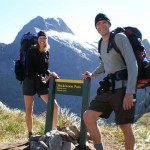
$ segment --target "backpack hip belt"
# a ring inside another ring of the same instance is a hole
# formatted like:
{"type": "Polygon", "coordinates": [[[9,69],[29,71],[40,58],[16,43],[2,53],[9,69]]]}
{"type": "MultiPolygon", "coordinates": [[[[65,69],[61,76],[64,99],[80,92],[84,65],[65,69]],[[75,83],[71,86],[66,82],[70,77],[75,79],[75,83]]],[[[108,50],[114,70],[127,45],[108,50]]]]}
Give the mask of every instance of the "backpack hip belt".
{"type": "Polygon", "coordinates": [[[100,86],[97,90],[97,94],[100,95],[103,93],[105,93],[109,91],[112,91],[113,94],[115,91],[115,81],[123,80],[127,80],[127,69],[123,69],[125,70],[121,70],[114,73],[109,74],[103,79],[104,80],[99,82],[100,86]]]}
{"type": "Polygon", "coordinates": [[[113,79],[117,81],[122,80],[127,80],[128,78],[128,74],[127,69],[123,69],[123,70],[118,71],[114,73],[108,74],[108,77],[111,79],[113,79]]]}
{"type": "Polygon", "coordinates": [[[108,76],[111,80],[112,89],[112,93],[114,93],[115,89],[115,81],[123,80],[127,80],[128,78],[128,76],[127,69],[123,69],[125,70],[121,70],[111,74],[108,74],[108,76]]]}

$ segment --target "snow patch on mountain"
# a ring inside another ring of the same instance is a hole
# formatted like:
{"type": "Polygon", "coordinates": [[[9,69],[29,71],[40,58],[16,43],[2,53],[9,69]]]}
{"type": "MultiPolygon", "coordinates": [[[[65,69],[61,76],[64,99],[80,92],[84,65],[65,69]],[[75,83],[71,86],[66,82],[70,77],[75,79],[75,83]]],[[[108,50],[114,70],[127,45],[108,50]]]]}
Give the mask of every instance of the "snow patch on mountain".
{"type": "MultiPolygon", "coordinates": [[[[97,50],[97,43],[95,42],[88,42],[84,41],[72,34],[64,32],[59,32],[52,30],[50,30],[46,32],[49,37],[58,42],[66,46],[67,47],[72,49],[82,57],[88,60],[90,60],[89,57],[91,54],[92,52],[94,55],[98,55],[96,48],[97,50]]],[[[36,32],[39,32],[40,30],[40,29],[35,27],[36,32]]]]}
{"type": "Polygon", "coordinates": [[[90,59],[85,55],[88,55],[89,51],[91,53],[95,53],[96,56],[97,54],[97,53],[95,49],[96,45],[96,44],[97,43],[93,43],[93,45],[79,39],[79,38],[71,34],[64,32],[59,32],[52,30],[47,32],[48,36],[58,42],[59,42],[64,45],[72,49],[78,53],[80,57],[81,56],[87,58],[85,59],[90,59]],[[95,44],[95,47],[94,45],[95,44]]]}

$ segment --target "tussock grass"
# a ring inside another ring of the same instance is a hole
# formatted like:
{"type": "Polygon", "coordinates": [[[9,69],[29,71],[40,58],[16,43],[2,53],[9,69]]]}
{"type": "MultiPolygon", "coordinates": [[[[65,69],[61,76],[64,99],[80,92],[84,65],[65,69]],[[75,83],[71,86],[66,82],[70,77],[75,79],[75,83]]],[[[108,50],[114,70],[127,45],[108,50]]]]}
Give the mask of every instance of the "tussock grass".
{"type": "Polygon", "coordinates": [[[143,150],[150,150],[150,113],[147,113],[143,115],[137,122],[134,126],[134,132],[136,140],[136,149],[143,150]]]}
{"type": "MultiPolygon", "coordinates": [[[[12,110],[7,108],[2,108],[0,107],[0,139],[1,139],[0,142],[7,141],[15,141],[19,139],[25,139],[27,136],[27,130],[25,120],[25,112],[15,109],[12,110]]],[[[34,114],[33,119],[33,120],[35,131],[38,135],[39,134],[43,133],[44,129],[44,123],[45,121],[43,117],[41,116],[35,116],[34,114]]]]}
{"type": "MultiPolygon", "coordinates": [[[[10,109],[4,106],[0,106],[0,143],[8,141],[15,141],[19,139],[27,139],[27,130],[25,120],[25,112],[15,109],[10,109]]],[[[58,128],[62,129],[63,128],[73,125],[77,126],[78,128],[80,125],[80,117],[73,113],[70,113],[69,109],[65,108],[59,110],[58,121],[58,128]]],[[[45,128],[45,123],[46,113],[43,113],[43,114],[36,116],[37,115],[33,115],[33,125],[34,133],[37,134],[41,135],[44,134],[45,128]]]]}
{"type": "Polygon", "coordinates": [[[74,113],[70,113],[69,109],[66,108],[62,109],[59,110],[58,123],[59,128],[62,128],[60,129],[68,127],[72,125],[74,125],[78,127],[80,126],[80,117],[79,117],[75,114],[74,113]]]}

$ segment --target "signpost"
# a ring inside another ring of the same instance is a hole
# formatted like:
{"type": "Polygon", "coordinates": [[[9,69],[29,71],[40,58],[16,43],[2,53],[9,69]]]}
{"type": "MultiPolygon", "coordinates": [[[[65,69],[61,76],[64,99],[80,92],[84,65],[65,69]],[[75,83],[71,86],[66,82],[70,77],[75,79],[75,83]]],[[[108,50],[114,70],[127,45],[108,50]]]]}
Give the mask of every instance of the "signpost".
{"type": "Polygon", "coordinates": [[[51,130],[52,130],[52,124],[53,116],[54,104],[55,94],[73,95],[76,96],[82,96],[82,102],[81,119],[80,133],[79,140],[79,144],[82,150],[86,149],[85,148],[85,144],[87,136],[87,132],[86,127],[84,123],[83,118],[82,119],[83,114],[89,105],[90,99],[90,78],[88,78],[85,80],[74,80],[60,79],[56,79],[53,77],[51,77],[50,80],[49,86],[50,90],[48,94],[48,98],[47,111],[46,118],[45,133],[51,130]]]}

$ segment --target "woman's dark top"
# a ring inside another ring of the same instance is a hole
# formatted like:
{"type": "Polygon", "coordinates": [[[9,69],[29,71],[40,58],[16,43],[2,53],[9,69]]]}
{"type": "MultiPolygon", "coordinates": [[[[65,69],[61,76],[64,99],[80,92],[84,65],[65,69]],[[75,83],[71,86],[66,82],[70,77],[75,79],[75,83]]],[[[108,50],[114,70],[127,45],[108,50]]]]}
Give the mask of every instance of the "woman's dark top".
{"type": "Polygon", "coordinates": [[[49,63],[49,53],[48,51],[44,52],[40,52],[37,48],[33,48],[35,49],[30,50],[27,55],[26,64],[26,76],[31,78],[35,76],[36,75],[42,76],[45,77],[45,75],[49,75],[49,71],[50,72],[48,69],[49,65],[48,61],[49,63]]]}

